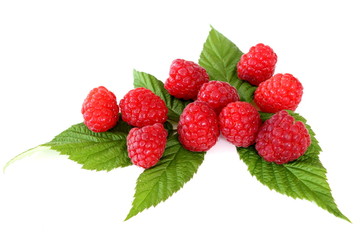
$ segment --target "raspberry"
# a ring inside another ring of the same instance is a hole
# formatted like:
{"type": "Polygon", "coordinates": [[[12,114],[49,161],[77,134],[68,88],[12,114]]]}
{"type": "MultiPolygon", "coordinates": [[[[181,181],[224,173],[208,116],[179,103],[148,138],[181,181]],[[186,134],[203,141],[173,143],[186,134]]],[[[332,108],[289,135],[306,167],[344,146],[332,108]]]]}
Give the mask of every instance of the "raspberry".
{"type": "Polygon", "coordinates": [[[177,98],[181,98],[186,100],[191,99],[196,99],[199,90],[202,85],[203,84],[209,81],[209,77],[205,69],[193,62],[181,59],[177,59],[172,62],[170,69],[170,77],[166,80],[164,88],[173,96],[177,98]]]}
{"type": "Polygon", "coordinates": [[[278,164],[283,164],[297,159],[304,154],[311,143],[311,141],[309,133],[303,122],[297,121],[288,113],[283,110],[274,115],[269,119],[265,121],[260,130],[256,139],[256,143],[255,147],[261,157],[262,156],[267,162],[274,162],[278,164]]]}
{"type": "Polygon", "coordinates": [[[237,90],[232,86],[229,83],[220,81],[210,81],[210,82],[203,84],[198,94],[197,100],[206,102],[210,105],[209,106],[213,108],[218,115],[220,112],[228,103],[238,101],[240,100],[237,90]]]}
{"type": "Polygon", "coordinates": [[[155,123],[154,125],[150,125],[139,128],[132,128],[129,133],[127,137],[127,145],[128,155],[131,160],[133,164],[147,169],[155,165],[159,160],[163,154],[165,149],[166,143],[167,134],[168,134],[163,125],[159,123],[155,123]]]}
{"type": "Polygon", "coordinates": [[[255,143],[256,136],[260,127],[261,123],[260,115],[254,106],[246,102],[237,101],[228,104],[221,112],[219,116],[220,130],[222,134],[227,140],[233,144],[238,147],[247,147],[255,143]]]}
{"type": "Polygon", "coordinates": [[[102,86],[92,89],[86,98],[83,103],[81,112],[84,118],[84,123],[91,131],[98,132],[102,132],[106,131],[110,129],[116,125],[119,118],[119,108],[116,99],[116,97],[113,93],[102,86]]]}
{"type": "Polygon", "coordinates": [[[260,43],[250,48],[249,53],[243,54],[240,60],[237,65],[237,71],[239,79],[245,80],[254,85],[258,86],[262,82],[270,78],[274,73],[275,67],[277,60],[277,56],[274,52],[269,46],[260,43]]]}
{"type": "Polygon", "coordinates": [[[147,89],[143,88],[137,88],[128,92],[120,102],[120,107],[123,120],[133,126],[142,127],[147,125],[151,125],[155,123],[163,123],[167,120],[167,116],[168,110],[164,101],[160,97],[156,95],[151,91],[147,89]]]}
{"type": "Polygon", "coordinates": [[[188,150],[197,152],[206,151],[210,149],[216,142],[220,133],[219,129],[218,124],[217,116],[215,112],[207,103],[203,102],[196,101],[187,105],[180,117],[177,130],[179,135],[179,140],[184,147],[188,150]]]}
{"type": "Polygon", "coordinates": [[[297,107],[301,100],[303,92],[303,87],[301,83],[293,75],[289,74],[277,74],[265,82],[261,83],[255,92],[254,97],[255,102],[262,111],[266,112],[275,113],[281,110],[290,110],[294,111],[297,107]]]}

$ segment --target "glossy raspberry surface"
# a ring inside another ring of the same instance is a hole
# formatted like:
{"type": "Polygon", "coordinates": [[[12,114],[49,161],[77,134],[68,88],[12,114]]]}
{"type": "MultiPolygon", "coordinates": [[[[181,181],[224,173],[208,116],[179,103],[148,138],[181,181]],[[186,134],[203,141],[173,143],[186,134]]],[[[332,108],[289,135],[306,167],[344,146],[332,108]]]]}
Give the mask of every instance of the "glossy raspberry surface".
{"type": "Polygon", "coordinates": [[[243,54],[240,60],[237,65],[237,69],[238,77],[243,80],[247,81],[253,85],[257,86],[262,82],[270,78],[274,73],[277,60],[277,56],[275,52],[268,46],[260,43],[250,48],[249,53],[243,54]]]}
{"type": "Polygon", "coordinates": [[[147,125],[151,125],[157,123],[163,123],[167,120],[167,116],[168,110],[166,106],[164,101],[158,96],[151,91],[145,88],[135,88],[127,93],[124,97],[120,102],[120,107],[122,119],[129,124],[133,126],[142,127],[147,125]]]}
{"type": "Polygon", "coordinates": [[[220,112],[228,103],[237,101],[241,100],[236,89],[228,83],[227,82],[217,81],[210,81],[210,82],[203,84],[198,94],[197,100],[202,101],[203,101],[209,104],[209,106],[213,108],[218,115],[220,112]]]}
{"type": "Polygon", "coordinates": [[[84,124],[92,131],[97,132],[102,132],[106,131],[110,129],[116,125],[119,118],[119,108],[116,99],[116,97],[113,93],[102,86],[92,89],[84,101],[82,107],[81,112],[83,115],[84,120],[84,124]]]}
{"type": "Polygon", "coordinates": [[[127,143],[128,155],[131,160],[133,164],[139,166],[143,168],[149,168],[155,165],[159,160],[163,154],[165,149],[166,143],[166,139],[168,134],[163,125],[164,124],[157,123],[152,125],[145,126],[141,128],[132,128],[129,133],[127,137],[127,143]]]}
{"type": "Polygon", "coordinates": [[[166,81],[164,86],[167,91],[174,97],[183,99],[187,100],[191,99],[196,100],[198,92],[201,86],[205,83],[209,81],[209,77],[205,69],[195,63],[191,61],[187,61],[183,59],[177,59],[172,62],[170,68],[169,77],[166,81]]]}
{"type": "Polygon", "coordinates": [[[254,96],[254,101],[260,109],[264,112],[275,113],[281,110],[290,110],[294,111],[297,107],[301,100],[303,93],[303,87],[299,80],[290,74],[286,73],[287,74],[277,74],[268,80],[260,84],[256,90],[254,96]]]}
{"type": "Polygon", "coordinates": [[[261,124],[260,116],[258,112],[255,107],[248,103],[238,101],[230,103],[224,108],[222,110],[219,116],[220,130],[223,136],[230,142],[239,147],[247,147],[255,143],[255,140],[261,124]]]}
{"type": "Polygon", "coordinates": [[[180,117],[177,130],[179,135],[179,140],[185,149],[197,152],[206,151],[210,149],[216,143],[220,133],[218,124],[218,120],[217,115],[215,112],[207,103],[203,102],[196,101],[187,105],[180,117]]]}
{"type": "Polygon", "coordinates": [[[308,131],[303,122],[297,121],[285,111],[280,111],[269,119],[265,121],[261,127],[257,137],[255,147],[261,157],[262,156],[267,162],[274,162],[278,164],[283,164],[297,159],[304,154],[311,143],[311,139],[308,131]]]}

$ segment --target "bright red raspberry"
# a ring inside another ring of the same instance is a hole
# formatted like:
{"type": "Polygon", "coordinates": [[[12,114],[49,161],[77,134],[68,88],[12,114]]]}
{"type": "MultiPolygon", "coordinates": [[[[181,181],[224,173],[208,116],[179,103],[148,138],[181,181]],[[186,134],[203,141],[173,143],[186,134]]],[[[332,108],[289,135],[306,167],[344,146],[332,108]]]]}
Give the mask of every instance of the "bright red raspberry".
{"type": "Polygon", "coordinates": [[[159,160],[163,154],[165,149],[167,136],[168,134],[163,125],[159,123],[155,123],[157,124],[145,126],[141,128],[132,128],[129,133],[127,137],[127,145],[128,155],[134,165],[142,167],[146,169],[151,167],[155,165],[159,160]]]}
{"type": "Polygon", "coordinates": [[[151,91],[145,88],[137,88],[128,92],[120,102],[120,107],[123,120],[129,124],[133,126],[142,127],[147,125],[151,125],[155,123],[163,123],[167,120],[167,116],[168,110],[164,101],[158,96],[151,91]]]}
{"type": "Polygon", "coordinates": [[[84,124],[92,131],[97,132],[102,132],[106,131],[110,129],[116,125],[119,118],[119,108],[116,99],[116,97],[113,93],[102,86],[92,89],[86,98],[83,103],[81,112],[83,115],[84,120],[84,124]]]}
{"type": "Polygon", "coordinates": [[[209,77],[205,69],[193,62],[181,59],[177,59],[172,62],[170,69],[170,77],[166,80],[164,88],[173,96],[177,98],[186,99],[184,100],[192,99],[196,99],[199,90],[202,85],[203,84],[209,81],[209,77]]]}
{"type": "Polygon", "coordinates": [[[267,162],[274,162],[278,164],[283,164],[297,159],[304,154],[311,143],[311,139],[308,131],[303,122],[297,121],[287,112],[283,110],[274,115],[269,119],[265,121],[261,127],[257,137],[255,146],[260,156],[262,156],[267,162]]]}
{"type": "Polygon", "coordinates": [[[303,92],[303,87],[299,80],[290,74],[277,74],[265,82],[261,83],[255,92],[254,97],[254,101],[260,109],[264,112],[275,113],[281,110],[290,110],[294,111],[297,107],[301,100],[303,92]]]}
{"type": "Polygon", "coordinates": [[[247,147],[255,143],[255,140],[258,132],[261,125],[261,121],[260,116],[258,112],[250,103],[237,101],[228,104],[221,112],[219,116],[220,128],[221,133],[227,140],[233,144],[238,147],[247,147]]]}
{"type": "Polygon", "coordinates": [[[237,90],[232,86],[229,83],[220,81],[210,81],[210,82],[203,84],[198,94],[197,100],[206,102],[210,105],[209,106],[213,108],[218,115],[220,112],[228,103],[238,101],[240,100],[237,90]]]}
{"type": "Polygon", "coordinates": [[[243,54],[240,60],[237,65],[237,71],[239,79],[245,80],[254,85],[258,86],[262,82],[270,78],[274,73],[277,60],[277,56],[273,50],[268,46],[260,43],[250,48],[249,53],[243,54]]]}
{"type": "Polygon", "coordinates": [[[196,101],[187,105],[184,110],[180,117],[177,130],[179,135],[179,140],[185,149],[192,151],[199,152],[206,151],[210,149],[216,143],[220,133],[219,129],[218,124],[217,114],[215,112],[207,103],[203,102],[196,101]]]}

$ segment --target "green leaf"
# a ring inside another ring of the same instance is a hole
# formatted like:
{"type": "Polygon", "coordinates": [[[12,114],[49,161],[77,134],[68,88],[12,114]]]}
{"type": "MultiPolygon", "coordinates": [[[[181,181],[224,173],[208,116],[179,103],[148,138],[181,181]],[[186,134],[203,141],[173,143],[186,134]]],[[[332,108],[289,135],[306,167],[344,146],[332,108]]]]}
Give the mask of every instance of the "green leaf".
{"type": "Polygon", "coordinates": [[[158,164],[152,168],[145,170],[139,177],[137,181],[136,190],[131,210],[125,220],[127,220],[136,215],[140,212],[152,206],[154,206],[167,199],[174,193],[181,189],[185,183],[189,181],[197,171],[204,159],[205,152],[192,152],[187,150],[182,147],[177,138],[178,138],[176,134],[168,139],[167,145],[164,153],[158,164]]]}
{"type": "Polygon", "coordinates": [[[168,134],[167,138],[169,138],[174,134],[176,130],[174,130],[174,128],[173,124],[168,121],[167,120],[164,124],[164,128],[167,130],[168,134]]]}
{"type": "Polygon", "coordinates": [[[183,110],[190,101],[185,101],[174,97],[170,95],[164,87],[164,83],[152,76],[152,75],[134,70],[133,72],[134,78],[134,86],[135,88],[142,87],[149,89],[164,100],[166,105],[168,109],[168,117],[170,120],[178,122],[180,116],[183,110]]]}
{"type": "Polygon", "coordinates": [[[119,116],[119,120],[116,126],[109,130],[108,131],[108,132],[115,133],[123,133],[127,135],[131,129],[132,127],[133,129],[133,127],[124,121],[122,120],[121,115],[120,113],[119,116]]]}
{"type": "Polygon", "coordinates": [[[205,43],[204,44],[202,52],[200,56],[199,63],[201,66],[205,68],[209,75],[211,80],[217,80],[224,81],[229,83],[237,89],[240,96],[243,101],[251,102],[253,98],[253,94],[256,89],[256,87],[252,85],[245,81],[241,80],[237,77],[237,73],[236,66],[242,55],[243,54],[236,45],[216,30],[212,28],[205,43]]]}
{"type": "Polygon", "coordinates": [[[102,170],[110,171],[111,170],[118,167],[125,167],[132,164],[127,154],[126,138],[128,129],[128,126],[120,120],[117,126],[110,131],[106,132],[96,133],[91,131],[82,123],[71,126],[71,127],[58,135],[50,142],[42,145],[43,146],[47,146],[63,155],[68,155],[70,159],[83,165],[84,169],[101,171],[102,170]]]}
{"type": "MultiPolygon", "coordinates": [[[[250,173],[258,179],[261,183],[278,192],[294,198],[304,199],[315,202],[317,205],[340,218],[350,221],[338,208],[332,195],[326,176],[326,170],[321,163],[319,159],[319,154],[321,149],[314,133],[303,117],[298,114],[288,111],[296,120],[304,122],[310,133],[312,142],[305,154],[298,159],[290,163],[278,165],[278,164],[267,162],[258,154],[254,146],[251,146],[247,148],[237,148],[238,153],[247,166],[250,173]]],[[[272,114],[261,114],[263,120],[270,118],[272,114]]]]}

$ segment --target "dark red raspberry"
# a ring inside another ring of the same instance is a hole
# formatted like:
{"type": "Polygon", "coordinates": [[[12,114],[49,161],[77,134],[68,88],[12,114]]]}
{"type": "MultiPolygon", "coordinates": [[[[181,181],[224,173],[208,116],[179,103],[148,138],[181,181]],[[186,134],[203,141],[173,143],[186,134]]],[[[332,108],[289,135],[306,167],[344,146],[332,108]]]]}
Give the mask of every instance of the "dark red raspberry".
{"type": "Polygon", "coordinates": [[[288,113],[283,110],[274,115],[269,119],[265,121],[261,127],[257,137],[255,146],[260,156],[262,156],[267,162],[274,162],[278,164],[283,164],[297,159],[304,154],[311,143],[311,139],[308,131],[303,122],[297,121],[288,113]]]}
{"type": "Polygon", "coordinates": [[[133,126],[142,127],[147,125],[151,125],[155,123],[163,123],[167,120],[167,116],[168,110],[164,101],[158,96],[151,91],[147,89],[143,88],[137,88],[128,92],[120,102],[120,107],[123,120],[129,124],[133,126]]]}
{"type": "Polygon", "coordinates": [[[262,82],[270,78],[274,73],[277,60],[277,56],[273,50],[268,46],[260,43],[250,48],[249,53],[243,54],[240,60],[237,65],[237,71],[239,79],[245,80],[254,85],[258,86],[262,82]]]}
{"type": "Polygon", "coordinates": [[[106,131],[110,129],[116,125],[119,118],[119,108],[116,99],[116,97],[113,93],[102,86],[101,86],[90,91],[90,92],[84,101],[81,112],[84,118],[84,123],[91,131],[98,132],[102,132],[106,131]]]}
{"type": "Polygon", "coordinates": [[[218,125],[218,121],[217,116],[215,112],[207,103],[203,102],[196,101],[187,105],[180,117],[177,130],[179,135],[179,140],[184,147],[185,148],[191,151],[200,152],[209,150],[216,143],[220,133],[218,125]]]}
{"type": "Polygon", "coordinates": [[[237,101],[228,104],[221,112],[219,116],[220,130],[223,136],[230,142],[239,147],[247,147],[255,143],[256,137],[261,124],[260,116],[258,112],[250,103],[237,101]]]}
{"type": "Polygon", "coordinates": [[[145,126],[141,128],[132,128],[129,133],[127,137],[127,145],[128,155],[131,160],[133,164],[147,169],[155,165],[159,160],[163,154],[165,149],[166,144],[167,132],[162,124],[156,123],[157,124],[145,126]]]}
{"type": "Polygon", "coordinates": [[[275,113],[281,110],[290,110],[294,111],[297,107],[301,100],[303,92],[303,87],[299,80],[290,74],[277,74],[265,82],[261,83],[255,92],[254,97],[254,101],[260,109],[264,112],[275,113]]]}
{"type": "Polygon", "coordinates": [[[209,81],[209,77],[205,69],[193,62],[181,59],[177,59],[172,62],[170,69],[170,77],[166,80],[164,88],[173,96],[177,98],[186,99],[184,100],[192,99],[196,99],[199,90],[202,85],[203,84],[209,81]]]}
{"type": "Polygon", "coordinates": [[[210,105],[209,106],[213,108],[218,115],[220,112],[228,103],[238,101],[240,100],[237,90],[232,86],[229,83],[220,81],[210,81],[210,82],[203,84],[198,94],[197,100],[206,102],[210,105]]]}

